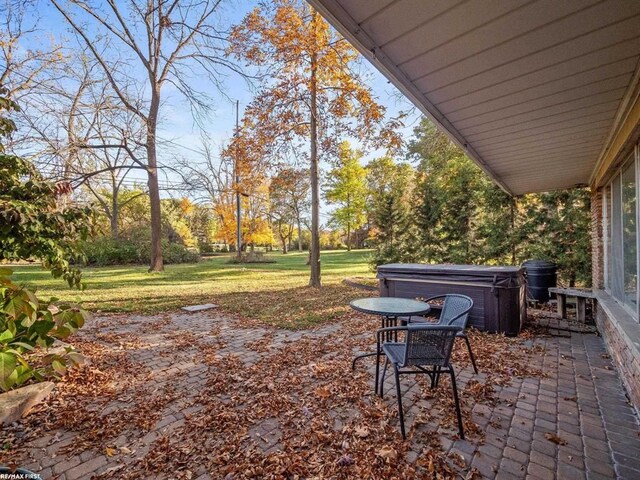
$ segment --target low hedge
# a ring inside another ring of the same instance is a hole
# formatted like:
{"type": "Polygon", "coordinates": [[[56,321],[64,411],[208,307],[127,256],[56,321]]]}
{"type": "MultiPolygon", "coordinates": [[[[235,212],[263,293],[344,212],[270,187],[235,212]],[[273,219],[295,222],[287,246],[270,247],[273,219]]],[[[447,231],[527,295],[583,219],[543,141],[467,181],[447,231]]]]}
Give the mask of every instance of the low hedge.
{"type": "MultiPolygon", "coordinates": [[[[125,239],[99,238],[86,243],[84,248],[86,256],[86,264],[92,266],[103,266],[133,264],[148,264],[150,256],[150,243],[148,240],[136,241],[125,239]]],[[[195,263],[200,260],[200,256],[198,252],[190,249],[179,243],[171,243],[164,239],[162,243],[164,263],[167,264],[190,263],[195,263]]]]}

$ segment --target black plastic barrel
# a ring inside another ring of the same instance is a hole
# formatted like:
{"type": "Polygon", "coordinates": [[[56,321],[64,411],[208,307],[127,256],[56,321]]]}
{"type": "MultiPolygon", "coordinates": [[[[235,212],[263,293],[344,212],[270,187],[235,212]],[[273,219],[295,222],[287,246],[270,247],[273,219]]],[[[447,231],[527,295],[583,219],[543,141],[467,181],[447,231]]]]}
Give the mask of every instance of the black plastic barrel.
{"type": "Polygon", "coordinates": [[[548,261],[540,260],[527,260],[521,266],[526,269],[527,279],[527,296],[531,299],[545,303],[549,301],[549,288],[556,287],[557,283],[557,265],[548,261]]]}

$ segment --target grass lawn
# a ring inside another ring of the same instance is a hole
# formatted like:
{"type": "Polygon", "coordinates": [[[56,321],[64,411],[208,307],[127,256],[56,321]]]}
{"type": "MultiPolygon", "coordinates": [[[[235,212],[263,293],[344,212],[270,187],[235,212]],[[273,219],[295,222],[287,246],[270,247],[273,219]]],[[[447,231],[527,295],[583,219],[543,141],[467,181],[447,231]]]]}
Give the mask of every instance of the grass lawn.
{"type": "Polygon", "coordinates": [[[197,264],[167,265],[165,272],[150,274],[145,266],[121,266],[83,269],[86,291],[80,292],[68,289],[63,281],[52,279],[49,273],[38,265],[14,267],[16,281],[36,288],[40,297],[54,296],[64,300],[80,301],[86,307],[95,312],[131,312],[149,314],[173,310],[183,306],[211,302],[219,304],[224,310],[247,317],[259,319],[281,327],[292,328],[305,328],[337,317],[348,309],[348,302],[354,298],[370,295],[368,292],[346,286],[341,283],[347,277],[374,277],[368,262],[370,250],[348,251],[323,251],[321,255],[323,288],[318,290],[308,288],[309,267],[305,265],[307,253],[269,254],[277,263],[235,265],[227,263],[230,257],[217,257],[206,259],[197,264]]]}

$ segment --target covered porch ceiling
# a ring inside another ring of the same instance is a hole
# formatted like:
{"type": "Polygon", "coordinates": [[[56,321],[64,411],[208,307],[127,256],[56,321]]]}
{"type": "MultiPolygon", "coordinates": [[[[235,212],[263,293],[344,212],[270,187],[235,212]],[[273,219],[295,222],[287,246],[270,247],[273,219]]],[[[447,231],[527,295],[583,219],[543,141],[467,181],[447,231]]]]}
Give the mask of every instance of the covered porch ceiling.
{"type": "Polygon", "coordinates": [[[592,183],[596,170],[603,158],[628,105],[638,93],[638,68],[640,56],[640,0],[307,0],[420,109],[437,124],[504,189],[514,195],[558,189],[592,183]]]}

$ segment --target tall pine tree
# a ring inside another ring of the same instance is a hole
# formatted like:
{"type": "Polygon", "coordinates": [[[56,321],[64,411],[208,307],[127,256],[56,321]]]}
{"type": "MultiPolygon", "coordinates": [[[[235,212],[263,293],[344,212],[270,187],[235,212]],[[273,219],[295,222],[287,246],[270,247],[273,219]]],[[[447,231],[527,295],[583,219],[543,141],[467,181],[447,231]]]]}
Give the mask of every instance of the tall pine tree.
{"type": "Polygon", "coordinates": [[[415,170],[407,163],[396,164],[390,157],[383,157],[371,161],[367,166],[367,178],[369,190],[369,214],[375,238],[376,250],[373,259],[374,265],[397,262],[410,262],[416,259],[415,244],[412,240],[415,235],[415,227],[411,215],[411,202],[413,186],[415,182],[415,170]]]}

